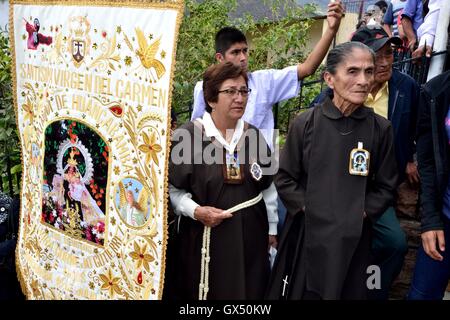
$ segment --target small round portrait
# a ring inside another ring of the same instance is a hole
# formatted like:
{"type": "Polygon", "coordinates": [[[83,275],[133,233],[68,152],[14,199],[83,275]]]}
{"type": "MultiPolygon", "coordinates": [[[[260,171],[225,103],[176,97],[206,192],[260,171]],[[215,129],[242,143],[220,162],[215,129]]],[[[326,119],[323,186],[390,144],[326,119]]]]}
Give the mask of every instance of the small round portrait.
{"type": "Polygon", "coordinates": [[[151,209],[151,204],[150,193],[148,189],[144,187],[142,183],[138,180],[133,178],[125,178],[121,180],[116,188],[115,195],[115,201],[116,207],[119,212],[121,217],[126,224],[135,227],[139,227],[145,224],[150,219],[151,209]]]}

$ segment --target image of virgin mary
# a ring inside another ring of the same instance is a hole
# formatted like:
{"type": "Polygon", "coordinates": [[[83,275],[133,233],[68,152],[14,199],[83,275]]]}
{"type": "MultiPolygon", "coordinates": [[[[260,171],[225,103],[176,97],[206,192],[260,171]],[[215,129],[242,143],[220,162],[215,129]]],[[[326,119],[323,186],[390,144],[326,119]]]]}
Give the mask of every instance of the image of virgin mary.
{"type": "Polygon", "coordinates": [[[97,133],[86,125],[72,120],[62,120],[50,124],[46,129],[46,139],[45,143],[42,221],[64,232],[71,237],[84,239],[103,246],[104,240],[106,216],[105,217],[109,147],[97,133]]]}
{"type": "Polygon", "coordinates": [[[64,181],[66,181],[68,185],[68,193],[69,200],[74,201],[81,206],[81,220],[87,224],[91,226],[96,226],[100,222],[104,222],[105,215],[98,206],[96,202],[92,197],[85,185],[85,184],[81,182],[81,175],[77,166],[78,165],[77,160],[74,160],[75,150],[70,151],[70,156],[64,169],[64,181]]]}

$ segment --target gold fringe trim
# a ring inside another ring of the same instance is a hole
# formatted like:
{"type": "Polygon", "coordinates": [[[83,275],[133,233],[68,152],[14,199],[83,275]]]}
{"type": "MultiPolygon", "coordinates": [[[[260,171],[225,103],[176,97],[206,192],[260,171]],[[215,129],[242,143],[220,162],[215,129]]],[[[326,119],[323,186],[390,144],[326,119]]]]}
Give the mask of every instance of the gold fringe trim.
{"type": "MultiPolygon", "coordinates": [[[[24,148],[24,141],[22,141],[22,137],[20,131],[18,115],[17,87],[16,66],[15,42],[14,37],[15,32],[14,27],[14,20],[13,1],[10,1],[9,12],[9,21],[10,31],[9,35],[11,52],[12,59],[11,68],[12,77],[13,99],[16,123],[18,130],[19,142],[21,150],[20,156],[22,168],[24,168],[23,156],[22,151],[24,148]]],[[[17,237],[17,242],[15,250],[15,259],[16,271],[22,292],[25,295],[26,299],[29,299],[29,294],[23,274],[19,260],[20,244],[22,243],[21,230],[20,226],[22,222],[23,218],[23,214],[22,209],[23,205],[22,198],[20,202],[19,219],[19,225],[17,237]]],[[[21,197],[25,190],[23,183],[22,182],[20,193],[21,197]]],[[[25,170],[22,170],[21,178],[21,182],[25,181],[24,180],[24,174],[25,170]]]]}
{"type": "Polygon", "coordinates": [[[184,9],[184,0],[170,0],[166,1],[152,0],[91,0],[88,1],[84,0],[79,1],[75,0],[10,0],[10,8],[14,5],[34,5],[57,6],[77,6],[81,7],[85,6],[118,7],[141,8],[173,9],[184,9]]]}
{"type": "Polygon", "coordinates": [[[166,153],[165,172],[163,190],[164,199],[163,216],[164,228],[163,226],[164,233],[163,237],[162,260],[160,279],[160,291],[158,297],[161,301],[164,286],[166,262],[166,255],[168,236],[168,200],[169,196],[168,191],[168,176],[169,158],[171,143],[171,115],[172,101],[173,85],[174,75],[176,68],[176,53],[180,27],[183,19],[184,11],[184,0],[180,0],[182,3],[178,10],[179,10],[177,15],[174,39],[174,45],[172,55],[172,60],[171,73],[169,83],[169,95],[167,113],[166,117],[167,121],[166,129],[167,127],[166,137],[167,141],[166,146],[166,153]]]}

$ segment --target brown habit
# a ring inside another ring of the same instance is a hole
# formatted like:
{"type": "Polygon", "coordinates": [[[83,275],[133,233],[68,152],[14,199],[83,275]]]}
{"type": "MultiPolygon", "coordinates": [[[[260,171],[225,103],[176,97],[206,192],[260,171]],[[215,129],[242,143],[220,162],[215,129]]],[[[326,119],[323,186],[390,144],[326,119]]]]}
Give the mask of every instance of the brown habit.
{"type": "Polygon", "coordinates": [[[328,97],[324,103],[301,114],[294,122],[289,132],[280,160],[280,168],[275,180],[278,192],[288,211],[286,222],[280,240],[279,248],[267,295],[268,299],[302,299],[307,291],[320,299],[365,299],[366,273],[370,241],[370,222],[375,221],[387,209],[393,198],[396,180],[396,167],[393,146],[392,128],[389,121],[375,114],[371,108],[361,107],[345,118],[328,97]],[[363,148],[370,152],[370,162],[369,173],[367,177],[349,174],[349,161],[351,150],[358,147],[358,142],[363,142],[363,148]],[[368,218],[363,219],[363,212],[367,213],[368,218]]]}
{"type": "MultiPolygon", "coordinates": [[[[211,259],[209,267],[209,288],[208,299],[263,299],[270,271],[267,249],[268,245],[268,220],[265,204],[262,200],[253,206],[236,212],[232,218],[224,220],[220,225],[211,229],[211,242],[210,249],[211,259]]],[[[238,204],[256,197],[259,193],[269,187],[272,182],[272,176],[263,176],[259,182],[252,178],[249,168],[252,162],[256,159],[254,153],[250,154],[248,139],[241,138],[238,148],[245,150],[246,160],[244,166],[244,180],[242,184],[224,184],[223,168],[221,164],[184,164],[176,165],[171,161],[169,165],[169,182],[177,188],[185,190],[192,194],[192,199],[202,206],[211,206],[222,209],[228,209],[238,204]]],[[[176,241],[169,246],[168,251],[169,257],[166,275],[169,287],[166,291],[166,298],[179,299],[198,299],[200,275],[200,266],[202,238],[204,228],[203,223],[181,215],[176,241]]],[[[200,150],[193,150],[189,161],[193,162],[194,158],[201,159],[201,152],[208,148],[213,148],[217,151],[223,148],[216,140],[214,144],[210,141],[203,141],[200,150]]],[[[180,128],[190,131],[190,145],[194,147],[194,140],[202,141],[201,130],[191,122],[180,128]]],[[[243,162],[242,155],[239,162],[243,162]]]]}

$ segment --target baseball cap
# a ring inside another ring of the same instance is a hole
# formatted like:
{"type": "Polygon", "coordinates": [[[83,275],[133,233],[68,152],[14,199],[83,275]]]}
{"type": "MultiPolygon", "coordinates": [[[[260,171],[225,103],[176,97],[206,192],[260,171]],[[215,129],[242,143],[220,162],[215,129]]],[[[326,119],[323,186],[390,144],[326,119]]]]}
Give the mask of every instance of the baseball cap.
{"type": "Polygon", "coordinates": [[[366,26],[359,29],[352,35],[351,41],[355,41],[363,43],[375,51],[375,52],[382,48],[386,43],[390,43],[398,46],[402,45],[402,40],[398,37],[389,37],[385,30],[381,26],[377,25],[370,26],[366,26]]]}

